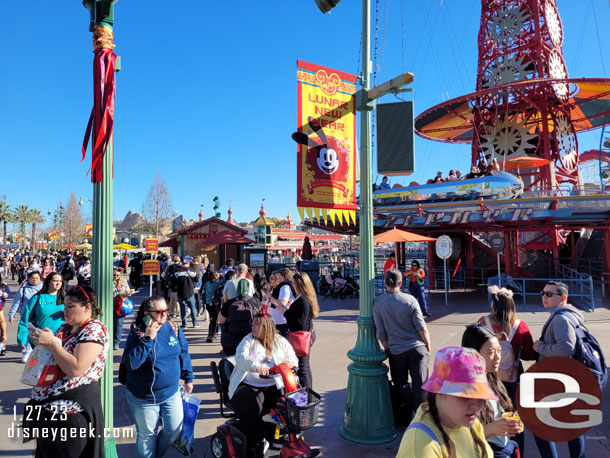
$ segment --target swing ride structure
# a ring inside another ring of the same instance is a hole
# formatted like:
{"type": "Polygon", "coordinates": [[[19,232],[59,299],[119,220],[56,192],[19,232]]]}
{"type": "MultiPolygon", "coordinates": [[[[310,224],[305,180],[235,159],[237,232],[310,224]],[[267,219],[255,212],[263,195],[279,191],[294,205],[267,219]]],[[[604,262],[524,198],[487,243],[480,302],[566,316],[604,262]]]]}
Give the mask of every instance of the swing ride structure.
{"type": "MultiPolygon", "coordinates": [[[[579,154],[577,134],[610,125],[610,78],[570,78],[563,54],[563,27],[555,0],[481,0],[481,17],[478,38],[478,56],[475,92],[440,103],[421,113],[415,120],[415,131],[421,137],[434,141],[471,145],[470,166],[494,164],[500,169],[512,172],[523,184],[522,190],[509,197],[471,193],[471,189],[461,189],[461,194],[469,193],[469,199],[455,198],[460,192],[442,194],[429,190],[421,196],[413,196],[414,188],[429,188],[422,186],[410,186],[374,194],[375,210],[375,232],[381,232],[396,227],[433,236],[448,234],[461,246],[459,261],[467,270],[467,277],[473,278],[473,267],[487,269],[493,274],[496,253],[491,248],[491,236],[496,233],[503,234],[505,245],[500,257],[507,275],[518,277],[534,277],[527,267],[535,262],[550,264],[555,273],[559,272],[563,256],[571,257],[570,266],[576,267],[592,234],[603,241],[604,271],[610,273],[610,197],[603,183],[583,182],[580,164],[587,165],[587,180],[595,177],[594,168],[596,154],[607,163],[608,151],[579,154]],[[384,195],[396,196],[392,201],[376,198],[384,195]]],[[[428,267],[432,278],[434,274],[434,243],[429,243],[428,267]]],[[[332,230],[332,226],[323,223],[316,226],[332,230]]],[[[340,232],[352,232],[346,227],[337,227],[340,232]]],[[[457,187],[469,181],[450,183],[457,187]]],[[[604,178],[600,164],[598,178],[604,178]]]]}
{"type": "Polygon", "coordinates": [[[610,80],[600,78],[569,79],[562,51],[563,29],[555,0],[482,0],[481,25],[478,38],[478,60],[475,92],[443,103],[425,111],[415,121],[416,132],[422,137],[438,141],[472,144],[472,165],[496,159],[501,166],[508,160],[520,157],[535,157],[549,161],[546,165],[522,174],[526,187],[532,189],[554,189],[565,183],[578,187],[580,183],[578,167],[579,163],[577,133],[601,127],[610,122],[610,80]]]}
{"type": "Polygon", "coordinates": [[[580,254],[575,244],[582,228],[592,227],[602,229],[606,247],[606,272],[610,271],[609,196],[604,193],[603,184],[599,192],[585,187],[580,174],[577,133],[602,127],[610,122],[610,80],[605,78],[569,78],[563,54],[563,28],[555,0],[482,0],[480,27],[478,37],[478,59],[475,92],[442,103],[423,112],[414,122],[417,134],[427,139],[446,142],[471,144],[471,165],[498,163],[502,169],[510,162],[530,162],[529,167],[519,173],[525,187],[521,198],[508,206],[481,205],[481,212],[491,212],[492,216],[470,228],[466,227],[466,265],[471,265],[474,254],[473,243],[486,250],[490,231],[503,232],[505,237],[504,264],[508,274],[525,275],[520,263],[526,253],[534,251],[547,251],[558,265],[560,261],[560,249],[568,245],[573,265],[580,254]],[[512,210],[510,221],[502,222],[502,213],[512,210]]]}

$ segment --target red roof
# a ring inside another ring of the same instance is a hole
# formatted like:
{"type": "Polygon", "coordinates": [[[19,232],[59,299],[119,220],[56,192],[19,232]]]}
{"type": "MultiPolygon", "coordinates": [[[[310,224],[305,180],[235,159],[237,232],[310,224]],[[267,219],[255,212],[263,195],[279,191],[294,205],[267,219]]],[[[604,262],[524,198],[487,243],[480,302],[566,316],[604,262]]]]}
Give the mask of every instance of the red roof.
{"type": "Polygon", "coordinates": [[[327,233],[325,234],[310,234],[309,237],[311,241],[317,241],[336,240],[342,240],[345,238],[344,235],[340,234],[333,234],[327,233]]]}
{"type": "Polygon", "coordinates": [[[169,247],[167,248],[177,247],[181,244],[180,243],[178,240],[179,239],[171,238],[163,242],[159,243],[159,247],[169,247]]]}
{"type": "Polygon", "coordinates": [[[254,241],[240,234],[227,230],[218,233],[208,238],[197,243],[197,246],[215,245],[226,244],[250,244],[254,243],[254,241]]]}
{"type": "Polygon", "coordinates": [[[190,232],[198,228],[208,224],[215,223],[223,226],[229,229],[245,234],[248,232],[246,230],[221,219],[214,217],[212,217],[205,220],[196,222],[188,226],[181,228],[170,234],[170,237],[190,232]]]}
{"type": "Polygon", "coordinates": [[[290,229],[282,228],[273,228],[273,234],[278,236],[279,238],[288,239],[294,239],[303,240],[307,235],[311,241],[341,240],[345,237],[340,234],[309,234],[302,231],[290,229]]]}
{"type": "MultiPolygon", "coordinates": [[[[294,248],[298,251],[302,251],[302,245],[297,245],[299,246],[273,246],[267,247],[267,250],[274,251],[282,251],[291,250],[294,248]]],[[[330,250],[337,247],[327,245],[323,246],[313,246],[312,244],[312,251],[316,252],[320,250],[330,250]]]]}

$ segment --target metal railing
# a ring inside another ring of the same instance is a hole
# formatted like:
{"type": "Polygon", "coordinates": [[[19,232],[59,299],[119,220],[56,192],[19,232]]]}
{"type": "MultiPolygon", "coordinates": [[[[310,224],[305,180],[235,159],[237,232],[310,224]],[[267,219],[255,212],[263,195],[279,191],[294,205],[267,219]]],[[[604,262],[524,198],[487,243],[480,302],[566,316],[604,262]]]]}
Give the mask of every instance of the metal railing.
{"type": "MultiPolygon", "coordinates": [[[[462,289],[466,287],[466,272],[464,268],[460,267],[456,270],[453,268],[447,267],[448,285],[449,289],[456,288],[462,289]]],[[[440,289],[444,290],[445,286],[445,272],[442,266],[439,268],[435,268],[434,283],[434,289],[436,290],[440,289]]]]}
{"type": "MultiPolygon", "coordinates": [[[[569,296],[572,303],[586,309],[594,310],[594,289],[592,276],[582,273],[564,266],[560,271],[562,275],[552,276],[539,276],[532,278],[525,278],[507,277],[502,270],[502,284],[506,285],[506,278],[515,286],[515,296],[520,297],[524,306],[529,298],[534,297],[540,300],[540,291],[544,283],[551,281],[558,281],[567,284],[570,292],[569,296]]],[[[486,286],[498,285],[497,271],[489,268],[473,267],[469,269],[461,265],[457,270],[451,268],[447,269],[449,284],[449,289],[466,289],[466,284],[472,282],[483,287],[483,293],[487,295],[486,286]],[[468,270],[472,271],[472,275],[468,275],[468,270]]],[[[323,275],[334,271],[339,272],[344,276],[349,275],[359,280],[359,270],[354,263],[336,262],[321,262],[319,273],[323,275]]],[[[429,273],[427,270],[424,288],[429,298],[431,287],[436,290],[443,290],[445,286],[443,267],[436,267],[434,273],[434,281],[431,285],[429,273]]],[[[374,278],[375,296],[379,296],[385,292],[383,269],[375,265],[374,278]]],[[[610,273],[603,273],[603,279],[601,283],[603,297],[605,297],[607,285],[610,285],[610,273]]],[[[403,291],[408,293],[408,281],[404,280],[403,285],[403,291]]]]}
{"type": "MultiPolygon", "coordinates": [[[[590,259],[582,259],[582,258],[578,260],[578,264],[577,269],[581,268],[583,272],[580,272],[586,274],[597,279],[601,279],[605,269],[605,265],[604,261],[600,260],[590,259]]],[[[561,258],[559,259],[565,262],[571,262],[571,258],[561,258]]]]}
{"type": "MultiPolygon", "coordinates": [[[[594,310],[594,290],[592,278],[589,276],[585,276],[586,278],[520,278],[510,277],[510,281],[518,285],[520,290],[514,293],[515,297],[521,297],[523,306],[526,306],[528,297],[536,297],[539,304],[540,298],[541,285],[545,284],[550,281],[555,281],[565,283],[569,289],[569,297],[570,303],[583,309],[594,310]]],[[[497,285],[497,278],[489,278],[488,286],[497,285]]]]}
{"type": "MultiPolygon", "coordinates": [[[[556,262],[555,259],[548,256],[537,250],[529,250],[519,245],[519,253],[525,255],[528,260],[532,260],[525,263],[524,267],[528,268],[528,262],[530,267],[533,271],[537,267],[540,269],[540,263],[544,269],[544,272],[538,276],[560,278],[565,280],[579,278],[583,280],[590,276],[560,263],[556,262]],[[537,261],[539,266],[534,266],[537,261]]],[[[535,275],[539,272],[532,272],[535,275]]]]}

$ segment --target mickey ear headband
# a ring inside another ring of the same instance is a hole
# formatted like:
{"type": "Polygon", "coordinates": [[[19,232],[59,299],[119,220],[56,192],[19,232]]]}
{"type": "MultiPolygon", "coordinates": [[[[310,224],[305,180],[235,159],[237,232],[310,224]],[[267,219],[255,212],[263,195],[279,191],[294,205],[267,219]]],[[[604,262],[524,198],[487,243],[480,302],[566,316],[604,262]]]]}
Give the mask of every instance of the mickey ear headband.
{"type": "Polygon", "coordinates": [[[261,310],[261,312],[263,316],[263,318],[267,318],[268,316],[268,307],[266,305],[262,305],[261,310]]]}
{"type": "Polygon", "coordinates": [[[511,298],[513,297],[513,291],[503,287],[499,288],[497,285],[493,285],[488,287],[488,292],[493,295],[497,295],[501,293],[511,298]]]}

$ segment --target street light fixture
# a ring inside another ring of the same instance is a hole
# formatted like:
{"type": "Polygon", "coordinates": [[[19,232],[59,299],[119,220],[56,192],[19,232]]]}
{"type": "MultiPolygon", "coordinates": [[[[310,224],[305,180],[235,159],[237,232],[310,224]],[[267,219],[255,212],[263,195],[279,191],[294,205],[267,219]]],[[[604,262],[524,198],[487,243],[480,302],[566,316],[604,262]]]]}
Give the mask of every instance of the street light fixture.
{"type": "Polygon", "coordinates": [[[119,0],[83,0],[83,5],[89,10],[90,16],[90,22],[89,31],[93,33],[95,24],[105,24],[113,28],[114,18],[114,4],[119,0]]]}
{"type": "Polygon", "coordinates": [[[315,0],[315,2],[318,7],[322,13],[326,13],[331,11],[340,1],[341,0],[315,0]]]}
{"type": "Polygon", "coordinates": [[[80,196],[79,199],[78,205],[81,206],[85,205],[84,204],[84,200],[82,199],[85,199],[90,202],[93,203],[93,200],[82,196],[80,196]]]}

